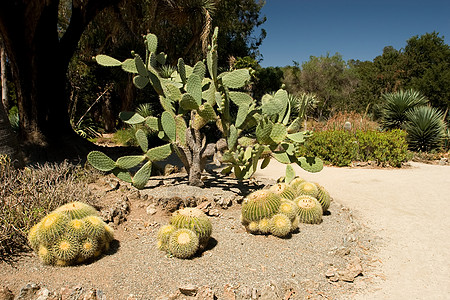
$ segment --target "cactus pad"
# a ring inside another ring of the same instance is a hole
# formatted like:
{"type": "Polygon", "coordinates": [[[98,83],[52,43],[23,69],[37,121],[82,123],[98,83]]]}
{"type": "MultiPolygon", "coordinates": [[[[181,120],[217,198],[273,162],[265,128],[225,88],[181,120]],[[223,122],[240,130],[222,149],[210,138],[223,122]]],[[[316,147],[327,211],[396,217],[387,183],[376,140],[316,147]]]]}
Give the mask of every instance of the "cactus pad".
{"type": "Polygon", "coordinates": [[[300,222],[310,224],[318,224],[322,222],[322,216],[323,212],[322,207],[315,197],[306,195],[298,196],[294,201],[299,208],[299,214],[300,222]]]}
{"type": "Polygon", "coordinates": [[[114,160],[113,160],[103,153],[99,151],[92,151],[88,154],[87,158],[88,162],[95,168],[101,171],[108,172],[112,170],[116,167],[114,160]]]}
{"type": "Polygon", "coordinates": [[[248,195],[245,199],[242,204],[242,215],[245,220],[250,221],[258,221],[264,218],[268,218],[275,214],[278,210],[281,202],[281,197],[271,191],[267,190],[260,190],[252,193],[248,195]]]}
{"type": "Polygon", "coordinates": [[[186,228],[178,229],[172,233],[169,239],[168,249],[170,253],[174,256],[178,258],[189,258],[193,256],[197,252],[199,248],[199,239],[194,231],[186,228]]]}

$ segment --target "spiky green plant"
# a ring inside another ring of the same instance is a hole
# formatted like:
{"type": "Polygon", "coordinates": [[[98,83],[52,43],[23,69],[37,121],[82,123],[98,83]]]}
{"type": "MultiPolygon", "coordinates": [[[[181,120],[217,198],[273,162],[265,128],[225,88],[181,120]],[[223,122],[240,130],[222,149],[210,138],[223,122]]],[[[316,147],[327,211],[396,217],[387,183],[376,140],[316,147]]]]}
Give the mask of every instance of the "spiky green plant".
{"type": "Polygon", "coordinates": [[[267,234],[270,233],[270,219],[266,218],[264,218],[258,221],[258,228],[259,232],[263,234],[267,234]]]}
{"type": "Polygon", "coordinates": [[[204,212],[197,208],[184,208],[174,212],[170,220],[170,224],[178,228],[185,228],[193,230],[198,236],[199,240],[199,244],[201,248],[205,248],[210,238],[212,231],[212,226],[211,222],[204,212]]]}
{"type": "MultiPolygon", "coordinates": [[[[289,125],[290,116],[293,108],[289,101],[287,92],[281,89],[272,96],[265,97],[261,107],[251,96],[240,91],[249,81],[251,77],[248,69],[239,69],[218,74],[217,47],[218,31],[216,27],[206,58],[206,64],[200,60],[193,67],[186,65],[183,59],[179,59],[176,68],[169,78],[164,78],[158,63],[158,57],[166,59],[163,53],[156,54],[157,46],[157,39],[155,35],[149,34],[145,36],[146,55],[141,56],[133,52],[133,57],[122,62],[105,55],[96,56],[97,62],[104,66],[121,66],[123,70],[134,74],[133,81],[136,87],[142,89],[150,84],[159,95],[160,103],[164,111],[159,118],[150,116],[146,117],[134,112],[122,112],[119,117],[126,123],[131,125],[144,124],[158,133],[158,137],[169,143],[160,155],[154,156],[145,138],[138,138],[138,129],[136,136],[143,153],[142,160],[132,167],[122,165],[95,152],[91,152],[87,158],[93,166],[103,171],[111,172],[121,179],[129,182],[138,188],[143,188],[150,177],[152,164],[157,159],[165,159],[172,151],[176,153],[184,165],[189,177],[189,184],[202,186],[201,174],[204,169],[207,158],[213,157],[215,161],[228,165],[223,170],[224,175],[233,173],[238,180],[247,179],[257,170],[258,162],[264,152],[269,153],[275,159],[285,164],[296,163],[306,170],[313,172],[320,171],[323,165],[319,158],[296,157],[294,144],[304,142],[306,136],[297,128],[289,125]],[[215,124],[223,136],[214,143],[207,144],[204,129],[208,123],[215,124]],[[255,144],[239,145],[239,137],[246,132],[253,132],[256,138],[255,144]],[[141,169],[132,175],[129,170],[141,164],[141,169]],[[235,116],[229,112],[233,106],[238,108],[235,116]]],[[[267,156],[262,166],[266,167],[270,160],[267,156]]]]}
{"type": "Polygon", "coordinates": [[[268,189],[277,194],[281,197],[285,199],[292,200],[296,197],[296,193],[288,184],[284,183],[277,183],[268,189]]]}
{"type": "Polygon", "coordinates": [[[277,213],[281,202],[281,197],[269,190],[258,190],[248,195],[244,200],[241,208],[243,219],[248,222],[254,221],[258,221],[264,218],[269,218],[273,215],[277,213]]]}
{"type": "Polygon", "coordinates": [[[297,189],[298,195],[309,195],[313,197],[317,197],[319,190],[318,186],[315,183],[306,181],[299,184],[297,189]]]}
{"type": "Polygon", "coordinates": [[[317,194],[316,199],[318,200],[322,207],[323,212],[326,212],[330,206],[331,202],[331,197],[328,191],[322,186],[317,183],[315,183],[319,190],[319,191],[317,194]]]}
{"type": "Polygon", "coordinates": [[[270,233],[276,236],[281,237],[286,237],[291,232],[292,228],[292,224],[290,220],[286,215],[282,214],[275,214],[270,220],[270,233]]]}
{"type": "Polygon", "coordinates": [[[174,226],[169,224],[163,226],[158,230],[157,235],[157,248],[162,251],[167,251],[168,249],[168,243],[171,235],[177,228],[174,226]]]}
{"type": "Polygon", "coordinates": [[[407,121],[404,127],[407,133],[407,140],[410,150],[427,152],[442,147],[446,134],[446,128],[445,123],[443,120],[443,113],[436,108],[428,106],[422,106],[420,107],[416,107],[406,113],[407,121]]]}
{"type": "Polygon", "coordinates": [[[178,229],[172,233],[169,239],[168,247],[168,251],[174,256],[178,258],[189,258],[193,256],[197,252],[199,248],[199,239],[196,233],[192,230],[186,228],[178,229]]]}
{"type": "Polygon", "coordinates": [[[289,185],[291,188],[296,194],[297,197],[299,195],[298,188],[300,184],[306,181],[305,179],[298,177],[293,178],[289,184],[289,185]]]}
{"type": "Polygon", "coordinates": [[[98,256],[103,252],[108,250],[109,244],[114,238],[114,233],[113,229],[102,221],[98,216],[98,212],[92,206],[78,202],[73,202],[56,209],[31,228],[28,234],[28,241],[33,250],[35,250],[40,260],[45,264],[62,266],[66,266],[81,262],[98,256]]]}
{"type": "Polygon", "coordinates": [[[298,208],[295,202],[291,200],[282,199],[278,212],[285,215],[292,221],[297,217],[298,213],[298,208]]]}
{"type": "Polygon", "coordinates": [[[300,222],[310,224],[318,224],[322,222],[322,218],[323,212],[321,204],[317,200],[317,199],[311,196],[307,195],[298,196],[294,201],[299,208],[299,216],[300,222]]]}
{"type": "Polygon", "coordinates": [[[418,106],[424,106],[428,101],[423,95],[416,91],[412,90],[405,90],[407,91],[400,90],[402,91],[391,93],[387,93],[382,95],[384,102],[382,105],[382,126],[386,129],[402,128],[408,119],[406,114],[414,108],[418,106]]]}

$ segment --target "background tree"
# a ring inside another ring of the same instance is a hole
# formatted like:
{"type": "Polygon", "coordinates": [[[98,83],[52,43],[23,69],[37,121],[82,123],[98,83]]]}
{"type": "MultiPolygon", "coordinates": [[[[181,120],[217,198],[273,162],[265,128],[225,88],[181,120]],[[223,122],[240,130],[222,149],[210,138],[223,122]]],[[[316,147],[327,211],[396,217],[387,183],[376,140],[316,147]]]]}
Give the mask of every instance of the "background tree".
{"type": "Polygon", "coordinates": [[[97,13],[109,5],[115,4],[119,0],[88,0],[84,1],[76,0],[71,1],[71,15],[67,28],[62,35],[58,33],[58,13],[60,6],[60,0],[41,0],[31,1],[20,0],[16,1],[0,1],[0,33],[3,37],[12,71],[13,79],[16,88],[20,119],[21,136],[30,145],[44,148],[48,151],[40,153],[59,155],[65,157],[78,154],[86,145],[73,131],[70,124],[68,112],[68,96],[66,92],[66,75],[69,64],[84,30],[97,13]]]}

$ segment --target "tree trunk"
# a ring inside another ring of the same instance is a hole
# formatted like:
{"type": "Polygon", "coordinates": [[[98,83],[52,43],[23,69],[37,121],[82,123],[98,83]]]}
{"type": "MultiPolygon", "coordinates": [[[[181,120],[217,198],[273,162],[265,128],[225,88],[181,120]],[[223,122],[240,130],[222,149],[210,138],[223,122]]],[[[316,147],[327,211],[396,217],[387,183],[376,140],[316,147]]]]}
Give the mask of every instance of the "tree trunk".
{"type": "Polygon", "coordinates": [[[1,35],[0,37],[0,75],[1,79],[2,101],[6,113],[7,113],[9,108],[8,97],[7,80],[6,73],[7,75],[6,68],[6,53],[4,45],[2,39],[1,35]]]}
{"type": "Polygon", "coordinates": [[[31,149],[40,148],[45,157],[37,157],[44,160],[51,159],[56,153],[55,159],[80,155],[84,155],[88,151],[89,143],[77,135],[72,129],[68,112],[69,98],[66,91],[67,71],[69,63],[77,47],[78,42],[86,26],[99,11],[108,5],[113,5],[117,1],[97,0],[84,1],[72,0],[72,14],[70,23],[63,37],[59,38],[57,30],[59,0],[37,0],[29,1],[0,1],[0,33],[3,37],[11,66],[13,78],[16,87],[20,121],[21,137],[31,149]]]}

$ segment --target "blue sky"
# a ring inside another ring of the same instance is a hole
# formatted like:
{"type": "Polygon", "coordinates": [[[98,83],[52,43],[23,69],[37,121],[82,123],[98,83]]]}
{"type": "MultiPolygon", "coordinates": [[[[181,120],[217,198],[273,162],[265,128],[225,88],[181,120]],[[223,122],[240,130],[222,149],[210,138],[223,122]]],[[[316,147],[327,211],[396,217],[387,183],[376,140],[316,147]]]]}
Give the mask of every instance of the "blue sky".
{"type": "Polygon", "coordinates": [[[261,27],[267,31],[267,35],[259,49],[264,58],[260,63],[262,67],[292,65],[294,60],[300,62],[308,61],[310,56],[332,55],[339,51],[345,61],[350,59],[373,60],[376,56],[381,55],[384,46],[392,46],[396,49],[404,48],[407,40],[413,36],[435,31],[439,33],[440,37],[444,36],[448,45],[450,41],[450,0],[425,0],[393,1],[381,0],[376,1],[354,0],[266,0],[266,4],[263,8],[261,14],[266,16],[267,20],[261,27]]]}

